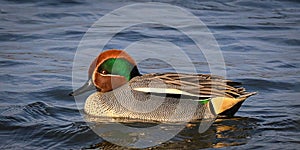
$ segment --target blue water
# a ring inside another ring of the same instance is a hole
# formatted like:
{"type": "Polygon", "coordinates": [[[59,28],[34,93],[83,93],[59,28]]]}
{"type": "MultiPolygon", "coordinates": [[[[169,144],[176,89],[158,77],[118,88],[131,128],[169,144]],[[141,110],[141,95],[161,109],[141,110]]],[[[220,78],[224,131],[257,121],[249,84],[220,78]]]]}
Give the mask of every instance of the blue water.
{"type": "MultiPolygon", "coordinates": [[[[0,62],[1,67],[0,78],[0,149],[82,149],[89,148],[120,149],[124,148],[106,142],[91,130],[79,113],[74,99],[67,94],[72,90],[72,63],[78,44],[89,27],[102,16],[117,8],[134,2],[66,1],[61,0],[49,1],[16,1],[1,1],[0,10],[0,62]]],[[[153,148],[156,149],[211,149],[215,148],[232,149],[297,149],[300,145],[300,100],[300,75],[300,4],[297,0],[283,1],[236,1],[228,0],[226,1],[212,1],[208,2],[196,1],[181,2],[177,1],[166,1],[167,3],[183,7],[201,19],[209,28],[217,40],[224,56],[228,78],[240,82],[250,91],[257,91],[258,94],[248,99],[233,118],[219,118],[205,133],[199,134],[195,125],[184,130],[171,140],[153,148]]],[[[113,43],[115,47],[122,47],[133,39],[146,36],[151,33],[137,31],[121,35],[129,38],[118,38],[119,43],[113,43]]],[[[145,71],[169,71],[170,67],[157,63],[157,70],[149,62],[143,65],[145,71]]],[[[171,39],[180,42],[184,45],[190,45],[189,41],[184,41],[179,37],[171,39]]],[[[194,61],[206,70],[204,61],[194,61]]]]}

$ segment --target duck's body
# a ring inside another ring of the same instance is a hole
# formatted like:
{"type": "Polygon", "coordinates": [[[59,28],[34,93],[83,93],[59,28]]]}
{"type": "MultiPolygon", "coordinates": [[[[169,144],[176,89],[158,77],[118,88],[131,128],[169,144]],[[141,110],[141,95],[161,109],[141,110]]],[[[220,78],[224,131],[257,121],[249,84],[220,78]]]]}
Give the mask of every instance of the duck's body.
{"type": "Polygon", "coordinates": [[[138,71],[135,62],[128,54],[123,51],[117,50],[108,50],[99,55],[97,59],[92,64],[89,71],[89,75],[90,79],[85,86],[85,87],[75,91],[73,95],[82,93],[86,87],[95,86],[99,90],[89,96],[85,104],[84,111],[89,115],[99,117],[104,117],[129,118],[145,120],[170,122],[185,121],[192,119],[212,118],[221,114],[231,116],[238,110],[244,100],[255,93],[247,93],[244,88],[235,88],[238,83],[230,81],[218,76],[198,74],[169,73],[153,74],[149,74],[141,75],[138,71]],[[126,74],[126,69],[131,68],[126,74]],[[111,69],[115,67],[117,69],[111,69]]]}

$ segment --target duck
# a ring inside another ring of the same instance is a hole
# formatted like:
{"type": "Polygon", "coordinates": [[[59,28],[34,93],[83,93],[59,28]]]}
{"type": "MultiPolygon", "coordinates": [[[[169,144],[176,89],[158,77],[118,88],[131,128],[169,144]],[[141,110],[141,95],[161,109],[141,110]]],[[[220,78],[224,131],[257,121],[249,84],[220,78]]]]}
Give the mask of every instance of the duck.
{"type": "Polygon", "coordinates": [[[163,122],[177,122],[191,120],[197,120],[207,118],[213,118],[217,116],[233,116],[238,110],[246,99],[257,92],[247,92],[244,87],[240,87],[241,83],[232,81],[220,76],[208,74],[195,74],[171,72],[141,74],[134,59],[124,50],[110,49],[102,52],[93,60],[88,70],[88,80],[83,86],[70,93],[71,96],[76,96],[91,90],[97,91],[88,96],[84,105],[84,113],[89,116],[98,117],[124,118],[163,122]]]}

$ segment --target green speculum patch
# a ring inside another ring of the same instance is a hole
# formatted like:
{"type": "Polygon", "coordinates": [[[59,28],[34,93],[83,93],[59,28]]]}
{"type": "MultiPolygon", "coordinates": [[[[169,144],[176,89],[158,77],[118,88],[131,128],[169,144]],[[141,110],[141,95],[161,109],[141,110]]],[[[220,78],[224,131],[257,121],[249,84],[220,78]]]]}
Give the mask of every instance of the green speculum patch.
{"type": "Polygon", "coordinates": [[[201,104],[205,104],[208,103],[211,99],[209,97],[208,99],[204,99],[198,102],[201,104]]]}
{"type": "Polygon", "coordinates": [[[111,58],[105,61],[99,66],[98,71],[99,72],[101,73],[103,70],[105,71],[109,74],[116,75],[120,75],[125,77],[128,82],[131,78],[131,70],[135,67],[125,59],[119,58],[111,58]]]}

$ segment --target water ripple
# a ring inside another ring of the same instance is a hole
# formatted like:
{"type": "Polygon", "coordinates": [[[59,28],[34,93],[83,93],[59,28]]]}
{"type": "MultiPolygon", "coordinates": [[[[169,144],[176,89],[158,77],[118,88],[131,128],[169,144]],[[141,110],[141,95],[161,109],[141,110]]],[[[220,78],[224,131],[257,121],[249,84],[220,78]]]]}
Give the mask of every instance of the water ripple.
{"type": "MultiPolygon", "coordinates": [[[[77,46],[87,30],[102,16],[111,11],[124,5],[134,3],[125,1],[113,2],[70,0],[38,1],[34,0],[26,1],[17,0],[9,1],[2,1],[0,8],[1,19],[0,30],[0,42],[1,46],[0,59],[1,70],[0,75],[0,148],[5,149],[79,149],[84,148],[125,149],[103,141],[100,137],[90,130],[78,110],[74,99],[67,94],[71,91],[72,67],[72,62],[77,46]]],[[[219,118],[208,131],[203,134],[197,134],[197,123],[193,123],[170,141],[157,146],[151,149],[185,149],[218,148],[223,147],[230,149],[295,149],[299,144],[300,111],[299,96],[300,89],[299,76],[300,71],[299,38],[299,14],[300,2],[295,0],[279,1],[200,1],[190,0],[186,1],[164,1],[184,8],[199,17],[209,28],[216,38],[223,53],[226,65],[228,77],[232,80],[242,82],[248,91],[257,91],[258,94],[246,100],[237,114],[242,117],[224,118],[219,118]]],[[[180,47],[190,55],[200,73],[210,73],[205,57],[201,54],[195,54],[192,40],[172,28],[155,24],[149,24],[146,29],[141,25],[132,26],[115,35],[105,48],[124,48],[133,42],[149,38],[156,38],[170,41],[180,47]]],[[[138,65],[145,68],[142,72],[164,72],[173,71],[172,67],[162,61],[150,60],[138,65]]],[[[184,28],[195,30],[195,26],[189,26],[187,22],[184,28]]],[[[163,53],[167,61],[169,55],[163,53]]]]}

